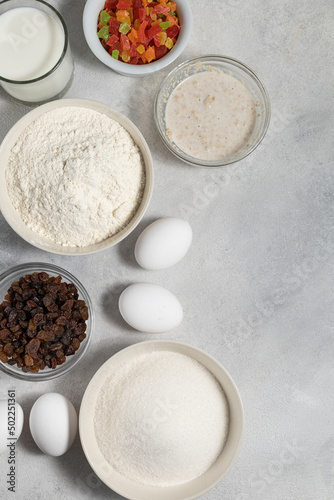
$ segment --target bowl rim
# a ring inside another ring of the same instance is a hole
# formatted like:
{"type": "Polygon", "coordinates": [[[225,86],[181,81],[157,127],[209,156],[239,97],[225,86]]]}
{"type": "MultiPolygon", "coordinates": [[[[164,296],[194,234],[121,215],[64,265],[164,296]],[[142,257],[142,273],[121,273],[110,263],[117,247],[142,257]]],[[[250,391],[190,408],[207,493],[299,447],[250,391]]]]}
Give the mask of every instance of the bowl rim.
{"type": "Polygon", "coordinates": [[[148,144],[140,131],[130,119],[110,106],[101,102],[87,99],[66,98],[49,102],[33,109],[19,119],[7,133],[0,146],[0,158],[5,157],[0,166],[0,211],[7,222],[20,237],[32,245],[40,249],[54,254],[72,256],[74,257],[93,254],[111,247],[117,244],[129,235],[137,226],[145,214],[152,196],[154,180],[153,159],[148,144]],[[8,157],[13,146],[24,130],[38,117],[50,111],[62,107],[84,107],[102,113],[115,120],[126,129],[140,150],[143,160],[146,178],[142,200],[134,216],[124,228],[113,236],[95,244],[83,247],[70,247],[57,244],[33,231],[24,223],[13,206],[7,191],[6,172],[8,157]]]}
{"type": "Polygon", "coordinates": [[[143,76],[151,74],[166,67],[178,58],[188,44],[190,38],[192,27],[192,12],[189,0],[178,0],[177,5],[179,16],[183,24],[180,31],[178,39],[172,50],[160,59],[151,63],[137,66],[125,63],[114,59],[105,51],[96,35],[97,20],[94,21],[93,13],[99,14],[96,11],[96,4],[101,3],[102,7],[104,4],[104,0],[87,0],[85,6],[83,13],[83,29],[85,38],[88,45],[93,54],[103,63],[108,67],[118,73],[128,76],[143,76]]]}
{"type": "MultiPolygon", "coordinates": [[[[23,380],[29,382],[39,382],[52,380],[66,374],[72,369],[78,365],[87,352],[90,344],[92,335],[95,327],[95,315],[92,301],[84,285],[70,272],[56,265],[43,262],[32,262],[25,263],[12,267],[0,274],[0,288],[5,281],[12,276],[11,281],[17,274],[29,274],[33,272],[47,272],[54,275],[61,275],[65,282],[73,282],[78,289],[79,295],[85,302],[88,308],[89,314],[89,318],[87,322],[86,338],[78,350],[74,355],[67,358],[66,362],[51,371],[42,370],[35,374],[23,372],[17,368],[13,368],[9,364],[0,362],[0,372],[8,375],[16,379],[23,380]]],[[[5,299],[0,296],[0,302],[5,299]]]]}
{"type": "Polygon", "coordinates": [[[97,371],[89,383],[82,399],[79,415],[79,434],[84,453],[90,465],[99,478],[111,489],[129,500],[156,500],[158,495],[160,500],[192,500],[212,489],[226,474],[235,460],[242,443],[244,430],[244,414],[242,402],[237,388],[232,378],[223,366],[211,355],[195,346],[178,341],[170,340],[148,340],[150,341],[139,342],[121,350],[109,358],[97,371]],[[210,371],[217,379],[221,385],[228,401],[230,413],[230,423],[228,437],[222,452],[215,463],[200,477],[183,485],[161,488],[145,486],[130,480],[119,474],[110,466],[101,453],[96,442],[94,426],[95,405],[104,382],[109,377],[112,370],[141,354],[165,350],[184,354],[198,361],[210,371]]]}
{"type": "Polygon", "coordinates": [[[154,117],[157,129],[163,142],[170,152],[174,154],[179,159],[190,165],[197,167],[213,168],[222,167],[232,164],[244,159],[249,155],[260,145],[266,134],[270,123],[271,115],[271,106],[268,92],[262,81],[252,68],[239,60],[231,57],[218,54],[208,54],[191,58],[183,62],[174,68],[165,78],[160,85],[155,97],[154,104],[154,117]],[[263,98],[264,104],[265,117],[262,129],[257,141],[240,156],[226,161],[224,159],[218,160],[204,160],[193,157],[179,150],[175,150],[167,139],[163,129],[161,128],[158,116],[158,108],[163,86],[181,70],[188,66],[195,65],[201,62],[210,64],[210,60],[213,64],[215,62],[226,63],[236,67],[246,73],[253,81],[257,86],[263,98]]]}

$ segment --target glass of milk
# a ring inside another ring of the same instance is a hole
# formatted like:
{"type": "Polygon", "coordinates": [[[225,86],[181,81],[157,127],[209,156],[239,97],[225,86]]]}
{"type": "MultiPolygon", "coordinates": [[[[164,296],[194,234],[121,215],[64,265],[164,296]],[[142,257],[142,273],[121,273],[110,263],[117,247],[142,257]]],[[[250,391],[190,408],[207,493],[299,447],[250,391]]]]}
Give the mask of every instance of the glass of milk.
{"type": "Polygon", "coordinates": [[[26,104],[40,104],[63,96],[70,86],[73,75],[74,67],[70,49],[67,28],[60,14],[50,5],[42,0],[5,0],[0,2],[0,84],[6,92],[16,99],[26,104]]]}

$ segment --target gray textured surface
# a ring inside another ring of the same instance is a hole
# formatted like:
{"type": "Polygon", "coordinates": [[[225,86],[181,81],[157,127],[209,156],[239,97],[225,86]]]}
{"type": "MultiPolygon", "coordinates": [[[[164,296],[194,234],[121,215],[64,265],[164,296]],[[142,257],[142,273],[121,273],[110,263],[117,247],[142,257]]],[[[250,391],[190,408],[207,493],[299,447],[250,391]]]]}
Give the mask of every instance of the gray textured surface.
{"type": "MultiPolygon", "coordinates": [[[[54,2],[70,26],[70,37],[76,65],[75,79],[68,96],[101,100],[127,115],[140,128],[153,153],[156,176],[154,195],[146,217],[134,234],[117,247],[97,255],[78,258],[64,258],[39,251],[22,241],[0,216],[0,272],[18,263],[42,261],[58,264],[76,275],[86,286],[94,302],[97,322],[90,351],[75,372],[53,382],[34,384],[20,383],[0,373],[0,397],[5,397],[8,389],[14,387],[27,416],[23,434],[17,448],[17,499],[116,499],[121,498],[99,482],[88,465],[78,439],[66,455],[58,459],[43,456],[32,441],[27,424],[30,409],[37,397],[47,391],[58,391],[70,398],[77,409],[90,378],[103,362],[121,348],[151,337],[129,330],[120,317],[116,307],[119,293],[129,283],[144,280],[158,283],[174,292],[184,306],[185,317],[181,326],[163,337],[189,342],[214,355],[229,371],[240,390],[245,409],[246,423],[244,444],[232,469],[217,487],[203,496],[202,500],[291,500],[328,500],[334,497],[334,461],[333,272],[334,257],[333,142],[333,44],[334,14],[332,1],[212,0],[210,23],[203,23],[203,2],[192,0],[194,23],[192,39],[179,61],[208,52],[219,53],[240,59],[257,71],[267,87],[271,98],[273,118],[263,145],[246,160],[222,170],[211,172],[189,167],[177,161],[164,147],[154,126],[152,96],[170,68],[148,78],[137,80],[115,75],[91,54],[83,38],[80,20],[84,2],[59,0],[54,2]],[[171,270],[153,273],[138,269],[133,258],[134,242],[141,229],[152,219],[168,215],[188,218],[194,230],[194,242],[188,257],[171,270]]],[[[1,120],[0,141],[8,130],[28,109],[11,101],[0,91],[1,120]]],[[[0,498],[7,500],[15,495],[6,492],[6,457],[0,458],[0,498]]]]}

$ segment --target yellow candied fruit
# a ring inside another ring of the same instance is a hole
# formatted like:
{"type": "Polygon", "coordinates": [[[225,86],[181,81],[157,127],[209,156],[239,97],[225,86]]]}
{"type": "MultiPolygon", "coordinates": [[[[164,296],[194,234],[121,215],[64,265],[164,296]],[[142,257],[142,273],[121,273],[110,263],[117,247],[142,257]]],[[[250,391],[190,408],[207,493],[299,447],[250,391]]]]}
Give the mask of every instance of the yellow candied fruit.
{"type": "Polygon", "coordinates": [[[156,24],[160,24],[161,20],[160,18],[155,21],[153,21],[151,25],[152,25],[152,26],[156,24]]]}
{"type": "Polygon", "coordinates": [[[130,20],[130,24],[132,24],[134,19],[133,9],[131,6],[128,10],[127,8],[127,12],[129,13],[130,20]]]}
{"type": "Polygon", "coordinates": [[[169,49],[171,49],[174,45],[174,44],[171,38],[168,37],[165,43],[165,46],[169,49]]]}
{"type": "Polygon", "coordinates": [[[136,19],[134,22],[134,28],[137,32],[139,30],[140,24],[141,24],[139,19],[136,19]]]}
{"type": "Polygon", "coordinates": [[[146,7],[146,10],[147,16],[151,16],[150,15],[153,9],[153,7],[146,7]]]}
{"type": "Polygon", "coordinates": [[[155,14],[150,14],[151,19],[154,21],[158,20],[157,19],[157,14],[153,13],[155,14]]]}
{"type": "Polygon", "coordinates": [[[137,50],[139,54],[143,54],[145,52],[145,48],[142,44],[138,46],[136,50],[137,50]]]}
{"type": "Polygon", "coordinates": [[[130,58],[129,51],[123,50],[121,54],[121,57],[124,62],[129,62],[130,60],[130,58]]]}
{"type": "Polygon", "coordinates": [[[131,23],[130,16],[128,12],[125,10],[119,10],[116,14],[117,20],[122,23],[127,23],[130,27],[131,23]]]}
{"type": "Polygon", "coordinates": [[[163,31],[158,34],[160,41],[161,45],[165,45],[167,40],[167,36],[166,32],[163,32],[163,31]]]}
{"type": "Polygon", "coordinates": [[[176,3],[172,1],[170,2],[168,2],[167,5],[170,9],[171,12],[175,12],[176,10],[176,3]]]}

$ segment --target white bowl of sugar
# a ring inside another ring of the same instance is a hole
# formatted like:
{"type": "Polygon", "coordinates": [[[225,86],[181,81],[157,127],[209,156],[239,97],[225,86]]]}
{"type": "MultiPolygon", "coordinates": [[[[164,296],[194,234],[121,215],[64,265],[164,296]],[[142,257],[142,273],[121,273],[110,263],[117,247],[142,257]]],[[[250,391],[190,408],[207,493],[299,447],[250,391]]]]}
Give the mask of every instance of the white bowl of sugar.
{"type": "Polygon", "coordinates": [[[84,452],[93,470],[108,487],[130,500],[190,500],[198,497],[215,486],[228,471],[236,457],[241,444],[243,432],[243,408],[237,388],[227,371],[210,355],[190,345],[174,341],[156,340],[136,344],[121,351],[109,359],[97,372],[86,389],[80,411],[80,436],[84,452]]]}

